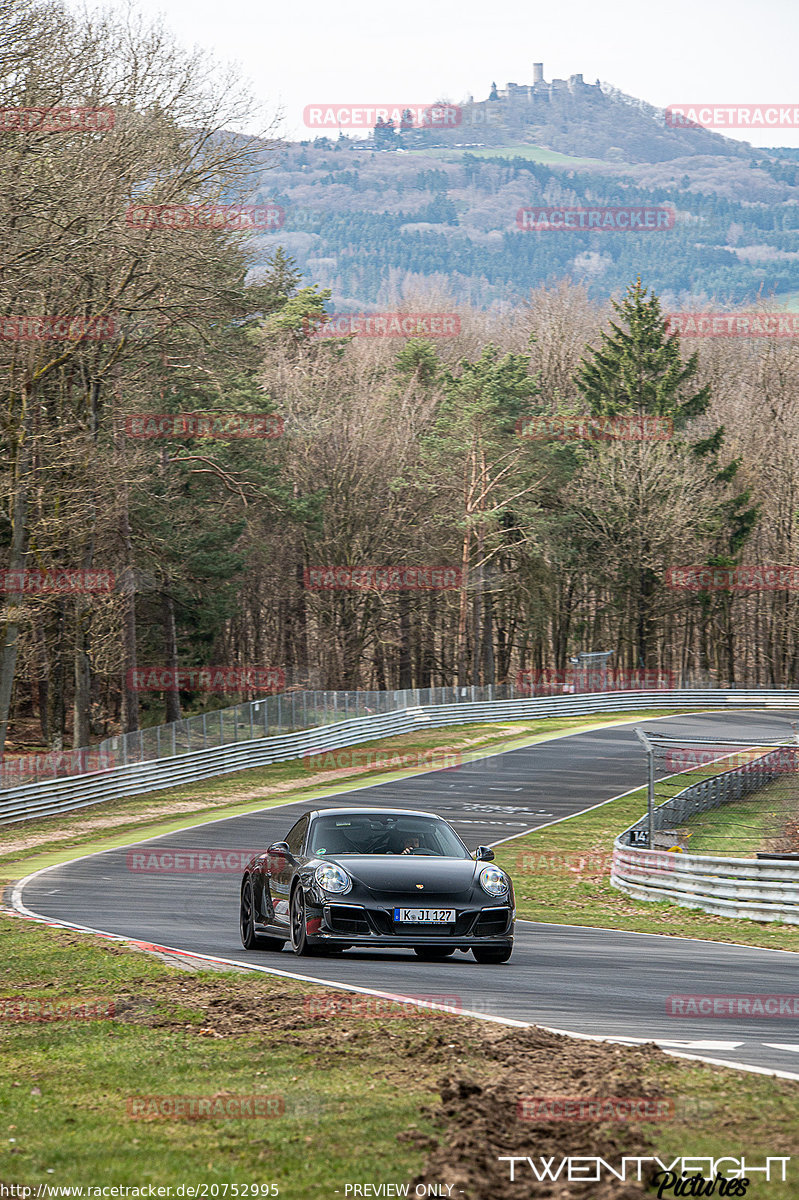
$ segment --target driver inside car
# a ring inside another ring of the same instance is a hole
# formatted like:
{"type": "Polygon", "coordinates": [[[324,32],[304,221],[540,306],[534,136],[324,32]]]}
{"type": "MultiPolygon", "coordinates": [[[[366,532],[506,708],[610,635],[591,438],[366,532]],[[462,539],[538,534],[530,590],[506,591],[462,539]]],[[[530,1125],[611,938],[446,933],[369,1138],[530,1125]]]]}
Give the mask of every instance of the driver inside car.
{"type": "Polygon", "coordinates": [[[406,834],[408,835],[402,835],[398,844],[398,849],[394,849],[394,853],[411,854],[420,847],[420,840],[418,836],[406,834]]]}

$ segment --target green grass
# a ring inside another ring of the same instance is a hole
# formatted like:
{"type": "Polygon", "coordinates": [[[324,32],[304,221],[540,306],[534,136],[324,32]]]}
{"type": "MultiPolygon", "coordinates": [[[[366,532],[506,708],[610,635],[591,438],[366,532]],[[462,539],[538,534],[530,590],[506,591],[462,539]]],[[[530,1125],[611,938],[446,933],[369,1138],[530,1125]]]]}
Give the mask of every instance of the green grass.
{"type": "Polygon", "coordinates": [[[775,922],[759,922],[715,916],[666,902],[638,901],[610,885],[610,871],[614,839],[646,811],[646,792],[644,788],[585,813],[496,847],[496,862],[514,878],[519,917],[534,921],[576,925],[740,943],[772,949],[799,950],[799,927],[775,922]]]}
{"type": "MultiPolygon", "coordinates": [[[[795,1106],[799,1098],[799,1085],[766,1077],[698,1067],[691,1069],[689,1091],[683,1092],[688,1080],[674,1060],[668,1061],[656,1069],[659,1085],[667,1095],[684,1096],[688,1110],[695,1103],[700,1115],[694,1121],[688,1117],[681,1123],[665,1122],[658,1128],[650,1127],[661,1161],[673,1161],[676,1157],[718,1158],[724,1155],[744,1156],[749,1165],[763,1167],[769,1156],[794,1156],[787,1166],[787,1182],[780,1183],[777,1165],[771,1180],[752,1172],[746,1194],[749,1200],[767,1200],[799,1196],[795,1166],[795,1106]],[[755,1115],[758,1111],[771,1113],[768,1122],[763,1122],[755,1115]],[[712,1114],[703,1119],[703,1111],[712,1114]]],[[[725,1163],[719,1168],[722,1174],[732,1167],[725,1163]]],[[[667,1200],[674,1192],[664,1191],[667,1200]]]]}
{"type": "MultiPolygon", "coordinates": [[[[732,857],[754,857],[757,852],[765,850],[773,839],[782,837],[787,823],[796,818],[798,793],[793,772],[784,775],[749,796],[691,816],[682,823],[681,829],[688,837],[687,849],[692,853],[703,853],[732,857]]],[[[731,754],[714,763],[698,766],[656,783],[655,804],[659,805],[685,789],[744,764],[768,753],[769,748],[752,746],[743,755],[731,754]]]]}
{"type": "Polygon", "coordinates": [[[785,782],[777,781],[754,796],[724,805],[692,817],[685,822],[684,828],[690,835],[690,851],[732,857],[754,857],[756,853],[766,849],[769,841],[781,833],[780,827],[793,812],[795,818],[797,809],[796,796],[786,797],[785,782]]]}
{"type": "Polygon", "coordinates": [[[574,167],[615,167],[627,165],[622,163],[610,164],[600,159],[568,155],[543,147],[522,143],[507,146],[472,148],[432,148],[428,150],[413,150],[408,153],[445,159],[458,159],[467,153],[480,158],[519,158],[548,165],[574,167]]]}
{"type": "MultiPolygon", "coordinates": [[[[42,1096],[21,1095],[15,1110],[15,1173],[38,1180],[49,1178],[89,1181],[113,1179],[114,1183],[131,1185],[188,1179],[194,1175],[217,1182],[269,1182],[308,1198],[327,1193],[351,1180],[357,1163],[358,1176],[382,1178],[393,1138],[386,1129],[405,1129],[415,1121],[420,1103],[432,1100],[432,1091],[397,1089],[395,1081],[373,1079],[372,1062],[361,1060],[319,1063],[313,1046],[285,1045],[278,1049],[255,1035],[228,1041],[223,1050],[208,1047],[194,1032],[148,1030],[89,1023],[53,1035],[30,1029],[15,1034],[6,1046],[5,1067],[11,1076],[37,1082],[42,1096]],[[263,1104],[286,1105],[282,1115],[270,1119],[136,1120],[126,1109],[135,1097],[155,1096],[277,1097],[263,1104]]],[[[392,1178],[406,1178],[421,1165],[422,1155],[410,1155],[401,1171],[389,1168],[392,1178]]]]}
{"type": "MultiPolygon", "coordinates": [[[[140,1184],[204,1180],[220,1183],[273,1182],[296,1198],[330,1194],[358,1173],[404,1181],[421,1165],[422,1155],[408,1147],[401,1166],[386,1161],[396,1145],[393,1132],[419,1124],[418,1108],[434,1098],[433,1080],[424,1077],[398,1088],[393,1054],[392,1021],[356,1022],[352,1053],[318,1038],[322,1023],[305,1016],[304,1000],[313,990],[262,976],[196,975],[184,982],[180,973],[146,957],[18,922],[0,921],[4,954],[3,993],[22,994],[30,1005],[35,998],[115,1000],[121,1012],[111,1020],[0,1023],[4,1068],[0,1096],[2,1129],[0,1177],[31,1182],[140,1184]],[[136,1119],[129,1107],[137,1097],[278,1097],[266,1109],[284,1108],[281,1115],[266,1118],[136,1119]],[[230,1009],[250,1015],[231,1030],[223,1020],[230,1009]],[[279,1002],[285,1025],[271,1010],[279,1002]],[[191,992],[181,1003],[181,987],[191,992]]],[[[424,1022],[406,1022],[405,1036],[417,1044],[429,1036],[430,1017],[424,1022]]]]}

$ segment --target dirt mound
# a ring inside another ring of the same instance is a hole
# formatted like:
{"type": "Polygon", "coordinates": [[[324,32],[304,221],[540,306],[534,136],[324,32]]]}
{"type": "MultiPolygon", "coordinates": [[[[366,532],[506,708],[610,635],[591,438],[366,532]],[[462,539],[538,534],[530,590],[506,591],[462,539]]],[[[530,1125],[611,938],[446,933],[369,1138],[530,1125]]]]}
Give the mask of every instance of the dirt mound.
{"type": "Polygon", "coordinates": [[[617,1166],[620,1157],[651,1156],[657,1150],[638,1125],[618,1122],[525,1119],[521,1097],[568,1097],[588,1100],[607,1097],[665,1099],[648,1077],[650,1066],[662,1053],[654,1046],[630,1048],[566,1039],[539,1029],[512,1033],[484,1047],[486,1057],[493,1062],[492,1080],[482,1083],[459,1074],[445,1076],[440,1082],[441,1107],[432,1113],[443,1127],[440,1141],[413,1185],[443,1183],[466,1200],[494,1200],[498,1197],[529,1197],[532,1188],[536,1198],[591,1198],[595,1200],[629,1200],[646,1195],[646,1184],[657,1168],[643,1172],[645,1180],[622,1182],[612,1177],[598,1182],[564,1180],[568,1167],[559,1170],[561,1160],[578,1156],[599,1157],[617,1166]],[[510,1183],[508,1162],[499,1162],[500,1156],[529,1156],[543,1175],[540,1158],[551,1159],[551,1173],[561,1177],[555,1182],[539,1181],[517,1164],[515,1182],[510,1183]]]}
{"type": "MultiPolygon", "coordinates": [[[[80,983],[70,993],[114,1002],[114,1021],[179,1031],[205,1039],[253,1038],[276,1049],[287,1045],[300,1056],[311,1055],[315,1071],[346,1068],[353,1061],[369,1064],[370,1072],[403,1091],[411,1083],[419,1098],[420,1128],[410,1123],[396,1132],[399,1160],[403,1144],[427,1157],[410,1190],[426,1184],[429,1196],[448,1194],[456,1200],[529,1200],[627,1200],[644,1196],[657,1164],[645,1164],[644,1180],[619,1181],[603,1168],[601,1181],[568,1179],[568,1159],[599,1158],[618,1168],[620,1159],[659,1155],[657,1123],[642,1119],[640,1101],[649,1101],[665,1121],[681,1103],[675,1092],[682,1071],[653,1044],[635,1047],[573,1039],[535,1027],[518,1029],[413,1005],[306,985],[267,975],[198,973],[135,978],[135,956],[123,944],[103,943],[108,959],[130,955],[133,976],[114,995],[106,978],[80,983]],[[510,1182],[510,1163],[499,1158],[518,1158],[516,1182],[510,1182]],[[537,1166],[538,1177],[531,1172],[527,1157],[537,1166]],[[340,1002],[331,1015],[331,996],[340,1002]],[[608,1106],[609,1098],[627,1103],[608,1106]]],[[[47,934],[63,946],[82,941],[80,934],[58,930],[47,934]]],[[[693,1125],[682,1114],[677,1121],[689,1135],[693,1125]]],[[[16,987],[21,994],[43,987],[40,983],[16,987]]],[[[331,1095],[325,1101],[334,1113],[337,1096],[331,1095]]],[[[324,1116],[316,1101],[310,1107],[324,1116]]]]}

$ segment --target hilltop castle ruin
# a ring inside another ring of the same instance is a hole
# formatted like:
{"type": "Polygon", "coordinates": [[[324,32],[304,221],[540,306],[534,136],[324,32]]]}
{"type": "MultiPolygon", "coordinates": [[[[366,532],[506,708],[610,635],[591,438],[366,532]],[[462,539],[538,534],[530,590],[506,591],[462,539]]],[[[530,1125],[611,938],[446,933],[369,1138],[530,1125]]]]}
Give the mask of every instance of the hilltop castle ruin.
{"type": "Polygon", "coordinates": [[[543,63],[533,63],[533,83],[528,85],[519,85],[510,81],[504,89],[498,90],[493,83],[489,101],[506,100],[531,100],[549,98],[555,93],[566,91],[573,92],[592,92],[600,90],[599,80],[593,85],[585,84],[582,74],[573,74],[567,79],[554,79],[549,82],[545,81],[543,63]]]}
{"type": "Polygon", "coordinates": [[[490,125],[507,121],[527,123],[535,119],[549,103],[577,95],[584,99],[603,97],[599,81],[594,84],[585,84],[582,74],[573,74],[567,79],[544,80],[544,63],[533,63],[533,83],[521,85],[514,82],[508,82],[505,88],[497,88],[496,82],[492,84],[488,98],[479,102],[469,97],[466,106],[471,115],[471,123],[490,125]]]}

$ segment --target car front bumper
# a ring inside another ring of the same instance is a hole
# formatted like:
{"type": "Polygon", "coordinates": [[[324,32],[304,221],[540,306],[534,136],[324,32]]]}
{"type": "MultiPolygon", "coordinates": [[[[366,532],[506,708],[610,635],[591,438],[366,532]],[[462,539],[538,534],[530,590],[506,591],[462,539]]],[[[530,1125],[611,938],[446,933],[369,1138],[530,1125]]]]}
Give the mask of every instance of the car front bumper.
{"type": "Polygon", "coordinates": [[[475,946],[510,946],[513,942],[515,911],[509,904],[485,906],[455,904],[456,916],[454,923],[443,925],[394,922],[393,908],[408,905],[407,898],[394,904],[386,901],[376,905],[327,901],[316,911],[309,905],[307,931],[309,942],[404,948],[414,947],[471,948],[475,946]]]}

